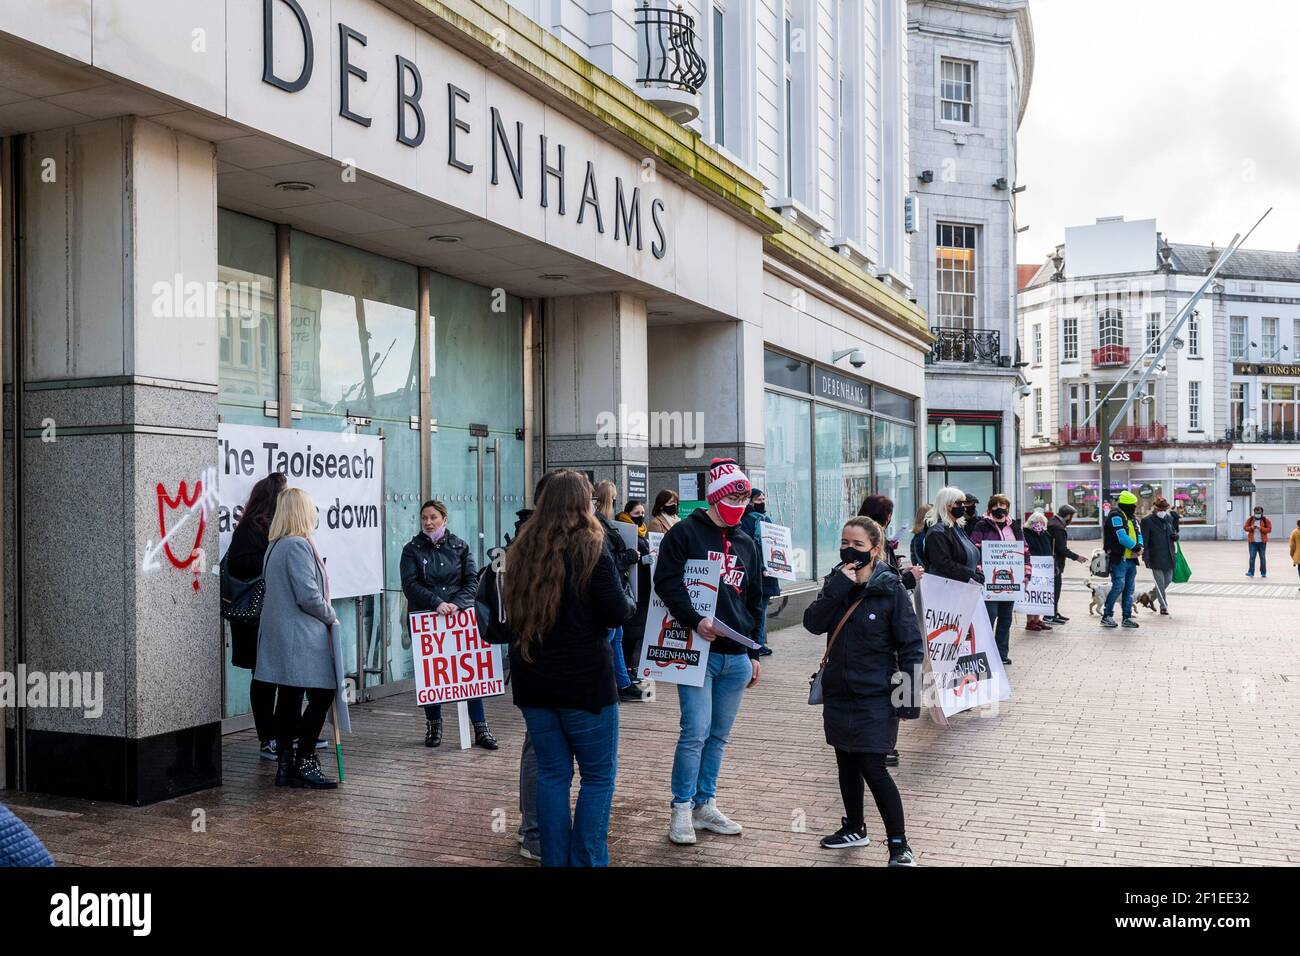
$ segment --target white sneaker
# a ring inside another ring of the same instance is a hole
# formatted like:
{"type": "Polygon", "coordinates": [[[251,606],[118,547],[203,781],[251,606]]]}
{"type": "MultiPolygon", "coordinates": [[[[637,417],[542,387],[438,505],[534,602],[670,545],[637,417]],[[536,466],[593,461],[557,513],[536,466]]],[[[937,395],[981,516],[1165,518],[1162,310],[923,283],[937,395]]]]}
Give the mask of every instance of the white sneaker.
{"type": "Polygon", "coordinates": [[[672,813],[669,834],[669,839],[675,844],[696,844],[695,828],[692,824],[692,808],[690,802],[672,804],[672,813]]]}
{"type": "Polygon", "coordinates": [[[710,799],[706,803],[695,808],[693,822],[694,829],[706,829],[723,835],[736,835],[742,833],[742,826],[731,820],[717,808],[715,799],[710,799]]]}

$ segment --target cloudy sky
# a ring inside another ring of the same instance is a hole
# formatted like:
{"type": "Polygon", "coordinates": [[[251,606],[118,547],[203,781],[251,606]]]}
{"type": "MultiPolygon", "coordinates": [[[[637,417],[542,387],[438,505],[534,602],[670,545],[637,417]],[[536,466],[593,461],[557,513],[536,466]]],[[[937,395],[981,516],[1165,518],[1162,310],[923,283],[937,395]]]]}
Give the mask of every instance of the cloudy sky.
{"type": "Polygon", "coordinates": [[[1040,262],[1063,237],[1064,227],[1091,223],[1099,216],[1122,215],[1129,219],[1156,218],[1158,229],[1173,241],[1225,245],[1235,232],[1246,230],[1270,204],[1275,208],[1248,243],[1253,248],[1295,250],[1300,242],[1300,80],[1296,80],[1297,44],[1300,39],[1300,4],[1290,0],[1030,0],[1037,49],[1033,85],[1019,140],[1019,182],[1029,186],[1018,198],[1018,223],[1031,227],[1019,237],[1018,258],[1021,263],[1040,262]]]}

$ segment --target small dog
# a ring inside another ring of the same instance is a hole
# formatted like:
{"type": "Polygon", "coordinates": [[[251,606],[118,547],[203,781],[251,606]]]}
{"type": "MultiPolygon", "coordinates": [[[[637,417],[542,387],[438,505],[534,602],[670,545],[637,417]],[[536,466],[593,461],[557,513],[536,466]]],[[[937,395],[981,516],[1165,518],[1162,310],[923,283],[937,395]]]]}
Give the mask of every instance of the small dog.
{"type": "Polygon", "coordinates": [[[1091,599],[1089,607],[1089,613],[1091,617],[1094,613],[1101,615],[1104,611],[1104,605],[1110,589],[1110,583],[1091,583],[1085,582],[1085,587],[1091,592],[1091,599]]]}
{"type": "Polygon", "coordinates": [[[1154,587],[1149,591],[1136,595],[1134,603],[1146,608],[1150,611],[1155,612],[1159,610],[1159,589],[1154,587]]]}

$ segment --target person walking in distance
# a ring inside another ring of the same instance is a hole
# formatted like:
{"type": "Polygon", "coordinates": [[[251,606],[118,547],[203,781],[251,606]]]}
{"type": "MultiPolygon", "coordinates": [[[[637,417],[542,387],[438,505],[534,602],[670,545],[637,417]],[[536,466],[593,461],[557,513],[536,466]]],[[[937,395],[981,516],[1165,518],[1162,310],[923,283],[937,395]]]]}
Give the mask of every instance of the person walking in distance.
{"type": "Polygon", "coordinates": [[[840,563],[825,578],[819,595],[805,611],[803,624],[810,633],[828,635],[822,678],[824,732],[827,743],[834,748],[845,815],[840,829],[820,842],[824,849],[843,849],[868,844],[864,815],[864,779],[886,828],[890,866],[915,866],[906,836],[901,795],[886,768],[886,756],[896,746],[899,720],[919,718],[919,705],[911,691],[920,687],[924,645],[911,602],[895,571],[883,554],[887,546],[881,526],[867,516],[850,517],[841,531],[840,563]],[[904,677],[901,687],[896,691],[892,679],[900,671],[904,677]]]}
{"type": "Polygon", "coordinates": [[[1158,595],[1161,616],[1169,614],[1167,597],[1175,566],[1179,536],[1179,517],[1170,511],[1168,500],[1159,496],[1153,503],[1153,510],[1141,520],[1140,527],[1145,545],[1142,556],[1144,564],[1152,571],[1158,595]]]}
{"type": "Polygon", "coordinates": [[[1249,553],[1249,566],[1245,576],[1253,577],[1255,572],[1256,559],[1258,556],[1261,579],[1267,577],[1266,551],[1269,536],[1272,532],[1271,520],[1266,516],[1262,506],[1256,505],[1251,516],[1246,520],[1244,527],[1247,537],[1249,553]]]}
{"type": "Polygon", "coordinates": [[[745,690],[758,682],[761,672],[758,653],[715,631],[713,618],[703,618],[694,609],[683,579],[687,560],[715,560],[722,566],[714,618],[751,640],[757,642],[762,599],[761,567],[756,543],[737,527],[750,497],[751,483],[733,459],[713,459],[709,467],[707,490],[708,510],[699,509],[673,527],[661,542],[654,575],[654,587],[675,621],[711,643],[702,687],[679,685],[680,731],[672,765],[670,840],[678,844],[694,844],[698,828],[729,835],[741,834],[743,826],[729,819],[716,805],[716,788],[727,742],[745,690]]]}
{"type": "Polygon", "coordinates": [[[1072,551],[1069,547],[1069,538],[1068,529],[1078,511],[1073,506],[1067,503],[1062,505],[1048,521],[1047,529],[1053,540],[1053,553],[1055,561],[1054,590],[1054,613],[1048,623],[1059,625],[1066,623],[1069,619],[1060,613],[1059,603],[1066,560],[1072,560],[1078,563],[1086,563],[1086,558],[1072,551]]]}
{"type": "Polygon", "coordinates": [[[1116,600],[1122,600],[1123,627],[1135,629],[1139,626],[1133,615],[1134,592],[1137,564],[1137,559],[1143,551],[1143,538],[1140,526],[1134,519],[1138,498],[1130,491],[1124,491],[1119,494],[1117,505],[1106,514],[1103,527],[1103,546],[1109,561],[1112,585],[1107,597],[1100,624],[1104,627],[1113,629],[1119,626],[1112,618],[1116,600]]]}
{"type": "Polygon", "coordinates": [[[1300,519],[1297,522],[1297,528],[1292,531],[1289,538],[1289,554],[1293,564],[1297,567],[1297,571],[1300,572],[1300,519]]]}

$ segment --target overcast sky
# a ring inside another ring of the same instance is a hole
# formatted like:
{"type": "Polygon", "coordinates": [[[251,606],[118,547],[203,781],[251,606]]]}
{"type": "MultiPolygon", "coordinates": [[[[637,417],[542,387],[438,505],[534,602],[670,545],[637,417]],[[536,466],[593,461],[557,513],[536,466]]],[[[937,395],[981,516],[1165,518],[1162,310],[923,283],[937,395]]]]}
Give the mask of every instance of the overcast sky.
{"type": "Polygon", "coordinates": [[[1225,245],[1235,232],[1246,230],[1270,204],[1275,208],[1249,241],[1250,248],[1294,250],[1300,242],[1300,84],[1295,75],[1300,36],[1300,2],[1280,0],[1030,0],[1037,52],[1031,93],[1019,136],[1019,182],[1029,187],[1018,198],[1018,224],[1031,227],[1019,236],[1018,261],[1039,263],[1064,236],[1065,226],[1088,224],[1100,216],[1122,215],[1129,219],[1156,218],[1158,229],[1173,242],[1225,245]]]}

